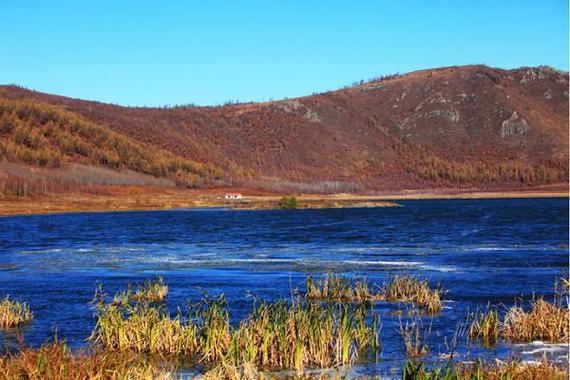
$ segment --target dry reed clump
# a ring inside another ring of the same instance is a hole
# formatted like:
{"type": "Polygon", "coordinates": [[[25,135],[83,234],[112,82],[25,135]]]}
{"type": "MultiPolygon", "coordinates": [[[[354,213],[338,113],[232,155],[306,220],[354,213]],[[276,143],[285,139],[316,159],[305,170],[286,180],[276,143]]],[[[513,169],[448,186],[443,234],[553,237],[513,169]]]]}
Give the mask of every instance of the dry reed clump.
{"type": "Polygon", "coordinates": [[[570,343],[570,323],[568,301],[562,298],[568,293],[563,289],[559,292],[558,283],[555,287],[555,297],[553,302],[545,301],[542,297],[533,300],[527,312],[523,307],[515,305],[509,308],[501,322],[497,311],[490,311],[475,318],[471,323],[468,334],[471,339],[481,339],[485,345],[495,344],[499,337],[515,342],[530,342],[536,340],[570,343]]]}
{"type": "Polygon", "coordinates": [[[434,314],[440,311],[442,307],[439,289],[430,289],[429,284],[427,280],[420,280],[416,277],[400,276],[396,276],[390,283],[385,283],[379,291],[375,292],[365,279],[353,282],[348,278],[341,275],[331,274],[327,275],[315,281],[310,275],[307,279],[306,284],[307,291],[304,296],[308,299],[329,301],[332,302],[358,302],[379,301],[384,300],[392,302],[411,302],[426,310],[429,314],[434,314]]]}
{"type": "Polygon", "coordinates": [[[412,302],[430,314],[438,313],[442,308],[442,302],[440,296],[440,289],[431,289],[429,286],[428,280],[420,280],[416,277],[402,276],[397,276],[390,282],[384,284],[382,291],[386,300],[393,302],[412,302]]]}
{"type": "Polygon", "coordinates": [[[427,343],[427,339],[431,334],[431,325],[425,326],[421,318],[416,315],[411,318],[404,323],[400,320],[400,334],[403,338],[406,350],[406,355],[411,358],[418,358],[427,355],[429,352],[429,347],[427,343]]]}
{"type": "Polygon", "coordinates": [[[353,285],[350,279],[344,276],[335,274],[328,274],[315,281],[310,275],[307,279],[306,284],[307,291],[305,295],[306,299],[321,300],[335,302],[362,302],[379,300],[384,299],[380,293],[374,293],[370,288],[366,280],[356,280],[353,285]]]}
{"type": "Polygon", "coordinates": [[[157,278],[159,279],[145,281],[142,285],[139,285],[134,291],[130,284],[129,284],[126,290],[117,294],[114,298],[113,303],[117,304],[127,304],[134,301],[137,302],[160,302],[165,300],[168,294],[168,287],[164,282],[162,277],[157,278]]]}
{"type": "Polygon", "coordinates": [[[173,318],[161,309],[147,305],[127,306],[125,307],[112,304],[108,305],[98,305],[97,324],[90,337],[90,341],[106,350],[119,351],[131,351],[139,353],[151,353],[165,356],[174,355],[192,355],[196,352],[197,340],[197,333],[194,325],[183,323],[180,314],[173,318]]]}
{"type": "Polygon", "coordinates": [[[32,321],[33,319],[33,314],[26,302],[20,302],[13,300],[11,300],[9,295],[5,296],[7,297],[0,299],[0,328],[11,328],[23,325],[32,321]]]}
{"type": "Polygon", "coordinates": [[[501,334],[507,339],[518,342],[527,342],[535,340],[543,340],[553,342],[570,342],[569,308],[547,302],[541,298],[533,301],[530,311],[525,312],[523,308],[519,306],[514,306],[510,308],[504,318],[501,334]]]}
{"type": "Polygon", "coordinates": [[[363,305],[352,307],[345,305],[326,305],[314,303],[304,304],[298,301],[291,304],[284,301],[269,303],[262,302],[239,326],[232,336],[232,340],[228,353],[229,362],[234,366],[246,365],[272,369],[293,369],[300,372],[309,367],[327,368],[354,364],[360,355],[373,355],[379,351],[379,321],[374,317],[370,323],[366,322],[367,308],[363,305]]]}
{"type": "Polygon", "coordinates": [[[197,342],[196,348],[199,358],[202,363],[214,363],[223,359],[227,352],[232,338],[229,313],[227,309],[227,303],[223,294],[218,298],[213,300],[203,299],[195,308],[194,323],[187,324],[196,330],[197,342]]]}
{"type": "Polygon", "coordinates": [[[472,364],[464,363],[460,363],[454,364],[450,362],[448,365],[442,368],[426,369],[424,363],[410,360],[405,365],[402,378],[404,380],[564,380],[568,379],[569,374],[567,364],[564,365],[552,362],[544,357],[540,362],[536,363],[532,362],[523,362],[517,359],[511,359],[505,362],[497,361],[491,363],[479,360],[472,364]]]}
{"type": "Polygon", "coordinates": [[[470,339],[479,339],[487,346],[492,346],[497,344],[500,333],[500,321],[498,312],[495,310],[490,310],[485,313],[477,314],[471,323],[468,330],[468,335],[470,339]]]}
{"type": "MultiPolygon", "coordinates": [[[[340,369],[333,369],[310,371],[292,374],[287,373],[277,374],[260,371],[256,368],[247,364],[239,367],[227,364],[221,364],[196,377],[196,379],[205,380],[271,380],[284,379],[307,380],[338,380],[347,379],[346,370],[340,369]]],[[[369,379],[375,379],[378,377],[374,376],[369,379]]],[[[365,379],[363,376],[358,378],[365,379]]]]}
{"type": "Polygon", "coordinates": [[[231,365],[227,363],[222,363],[212,368],[202,375],[198,377],[199,379],[210,380],[251,380],[266,379],[259,373],[258,369],[253,366],[247,364],[242,366],[237,366],[231,365]]]}
{"type": "Polygon", "coordinates": [[[0,379],[55,380],[86,380],[95,379],[99,380],[108,379],[120,380],[135,379],[171,379],[170,372],[158,366],[152,361],[145,357],[129,354],[118,354],[113,352],[97,351],[72,353],[65,344],[60,343],[46,344],[38,349],[26,348],[16,354],[7,354],[0,356],[0,379]]]}

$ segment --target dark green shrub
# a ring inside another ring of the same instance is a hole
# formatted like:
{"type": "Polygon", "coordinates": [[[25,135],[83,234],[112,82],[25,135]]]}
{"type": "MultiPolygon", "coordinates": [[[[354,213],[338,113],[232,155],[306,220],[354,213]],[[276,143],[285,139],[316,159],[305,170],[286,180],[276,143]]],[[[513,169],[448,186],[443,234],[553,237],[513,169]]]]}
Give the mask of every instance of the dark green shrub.
{"type": "Polygon", "coordinates": [[[297,200],[294,196],[286,197],[288,196],[284,196],[279,200],[278,205],[280,209],[296,209],[297,207],[297,200]]]}

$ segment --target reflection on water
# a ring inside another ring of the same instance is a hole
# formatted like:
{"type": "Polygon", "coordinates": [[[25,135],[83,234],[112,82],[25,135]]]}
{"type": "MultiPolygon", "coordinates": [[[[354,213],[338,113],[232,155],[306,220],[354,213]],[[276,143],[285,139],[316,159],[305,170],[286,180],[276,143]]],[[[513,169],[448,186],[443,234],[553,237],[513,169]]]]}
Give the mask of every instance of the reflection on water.
{"type": "MultiPolygon", "coordinates": [[[[51,337],[55,328],[73,346],[83,345],[94,323],[91,301],[97,282],[103,282],[108,293],[121,290],[126,284],[156,275],[163,275],[170,288],[168,306],[174,310],[200,298],[204,292],[227,295],[233,319],[237,320],[252,308],[250,293],[265,299],[289,298],[296,287],[302,290],[307,273],[339,272],[354,276],[367,275],[372,282],[380,283],[397,274],[411,274],[429,278],[432,284],[440,283],[447,290],[445,308],[439,316],[424,318],[433,326],[429,341],[432,360],[441,360],[449,350],[449,343],[459,324],[464,323],[468,314],[491,303],[507,306],[521,299],[528,300],[536,293],[552,297],[555,278],[568,273],[568,199],[514,200],[409,201],[396,208],[277,211],[232,211],[224,210],[79,214],[0,218],[0,294],[10,294],[28,301],[37,316],[35,322],[23,330],[27,343],[37,345],[51,337]]],[[[390,368],[399,368],[404,357],[404,347],[398,332],[398,305],[379,303],[373,310],[381,315],[383,350],[379,364],[366,364],[353,369],[359,373],[389,373],[390,368]]],[[[458,350],[465,360],[477,355],[492,357],[517,353],[527,360],[533,360],[546,352],[557,358],[567,352],[567,345],[507,345],[485,350],[476,344],[468,345],[462,336],[458,350]]],[[[16,331],[0,334],[5,343],[16,341],[16,331]]]]}

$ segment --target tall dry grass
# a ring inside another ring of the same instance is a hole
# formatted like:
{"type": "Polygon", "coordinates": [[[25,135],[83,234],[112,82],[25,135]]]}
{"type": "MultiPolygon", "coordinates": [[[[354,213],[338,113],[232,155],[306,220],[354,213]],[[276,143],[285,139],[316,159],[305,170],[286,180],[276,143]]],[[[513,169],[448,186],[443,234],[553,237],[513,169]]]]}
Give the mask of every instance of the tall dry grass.
{"type": "Polygon", "coordinates": [[[0,379],[11,380],[17,379],[36,380],[95,380],[168,379],[172,378],[171,371],[163,368],[147,357],[131,354],[120,354],[108,351],[89,351],[73,352],[63,343],[53,343],[45,345],[38,349],[26,348],[15,354],[5,354],[0,357],[0,379]]]}
{"type": "Polygon", "coordinates": [[[538,298],[532,302],[530,310],[526,311],[521,306],[514,306],[510,308],[504,318],[501,335],[507,339],[517,342],[528,342],[536,340],[541,340],[553,342],[570,342],[570,332],[569,309],[546,301],[542,298],[538,298]]]}
{"type": "Polygon", "coordinates": [[[239,326],[233,334],[229,352],[230,363],[235,366],[248,365],[263,368],[276,368],[293,369],[300,372],[309,367],[325,368],[351,365],[362,355],[375,355],[379,348],[379,320],[374,318],[367,324],[367,308],[363,305],[356,306],[309,303],[305,304],[298,301],[291,304],[284,301],[269,303],[262,302],[239,326]]]}
{"type": "Polygon", "coordinates": [[[26,302],[20,302],[10,299],[9,295],[5,296],[7,297],[0,299],[0,328],[11,328],[19,326],[25,324],[30,323],[33,319],[33,314],[26,302]]]}
{"type": "MultiPolygon", "coordinates": [[[[336,368],[354,365],[360,360],[378,358],[380,321],[377,315],[370,315],[369,303],[354,301],[357,290],[363,294],[358,300],[369,300],[369,294],[394,297],[409,299],[408,292],[418,286],[424,289],[428,282],[415,279],[416,286],[397,278],[374,294],[364,280],[358,286],[340,277],[329,277],[329,283],[321,282],[314,288],[328,299],[343,300],[336,302],[307,302],[302,298],[269,302],[256,301],[253,310],[237,324],[230,323],[230,314],[224,296],[203,300],[191,306],[186,316],[180,310],[172,316],[163,303],[168,291],[162,279],[147,282],[129,292],[121,292],[108,302],[101,287],[96,294],[97,322],[90,339],[92,351],[71,352],[63,343],[48,344],[38,349],[23,349],[20,353],[0,355],[0,379],[119,379],[158,378],[169,375],[167,369],[150,360],[150,356],[168,360],[182,360],[188,365],[197,365],[206,371],[205,378],[255,379],[265,371],[291,370],[298,374],[306,373],[309,368],[336,368]]],[[[558,365],[547,361],[537,364],[524,363],[514,360],[504,363],[456,364],[429,370],[416,359],[428,353],[427,339],[431,332],[431,325],[426,326],[416,312],[406,323],[399,322],[409,361],[404,371],[407,379],[557,379],[568,373],[558,365]]],[[[475,339],[495,339],[499,336],[515,341],[544,340],[568,342],[568,307],[559,296],[552,304],[541,298],[534,299],[528,312],[517,306],[509,309],[502,324],[497,312],[493,310],[479,315],[472,323],[468,334],[475,339]]],[[[14,302],[7,297],[4,301],[14,302]]]]}
{"type": "Polygon", "coordinates": [[[399,331],[405,345],[407,358],[418,358],[427,355],[429,352],[429,348],[427,341],[431,333],[431,324],[427,325],[423,323],[425,322],[416,314],[404,322],[400,318],[399,323],[399,331]]]}
{"type": "Polygon", "coordinates": [[[162,356],[185,355],[190,356],[196,353],[198,342],[198,333],[194,324],[184,322],[182,317],[179,313],[173,318],[162,308],[143,303],[134,306],[130,305],[105,304],[101,303],[97,305],[97,323],[89,339],[93,344],[109,351],[145,353],[157,354],[162,356]]]}
{"type": "Polygon", "coordinates": [[[527,309],[519,305],[515,305],[507,309],[502,321],[500,320],[499,313],[493,310],[478,315],[471,323],[468,334],[471,339],[481,339],[485,345],[495,344],[500,337],[513,342],[529,342],[537,340],[552,342],[570,343],[570,311],[568,301],[567,279],[563,279],[555,284],[554,299],[551,303],[542,297],[534,298],[527,309]]]}
{"type": "Polygon", "coordinates": [[[188,318],[184,318],[180,312],[173,317],[159,304],[144,301],[134,302],[106,302],[98,296],[97,309],[97,324],[89,340],[97,347],[109,351],[144,353],[156,354],[164,357],[183,356],[209,367],[234,368],[292,369],[300,372],[309,367],[333,367],[353,364],[361,355],[372,356],[378,353],[380,324],[377,317],[369,317],[367,305],[350,305],[306,303],[299,299],[292,302],[282,300],[258,303],[252,312],[235,327],[230,324],[230,317],[224,297],[203,300],[192,308],[188,318]]]}
{"type": "Polygon", "coordinates": [[[116,294],[113,300],[113,304],[127,304],[131,302],[160,302],[165,300],[168,294],[168,287],[164,282],[162,277],[155,278],[157,279],[148,280],[134,288],[129,284],[126,290],[116,294]]]}
{"type": "Polygon", "coordinates": [[[500,320],[498,310],[490,310],[486,312],[477,314],[469,326],[468,333],[469,338],[473,340],[477,339],[482,341],[485,346],[492,346],[497,344],[500,334],[500,320]]]}
{"type": "Polygon", "coordinates": [[[482,360],[478,360],[473,363],[449,363],[443,367],[428,369],[422,361],[408,360],[404,368],[402,379],[405,380],[564,380],[568,379],[569,373],[567,364],[559,363],[555,363],[545,358],[537,363],[523,362],[515,358],[510,359],[505,362],[501,361],[487,362],[482,360]]]}
{"type": "Polygon", "coordinates": [[[416,277],[402,276],[396,276],[391,282],[383,284],[383,292],[387,301],[396,302],[411,302],[422,308],[430,314],[434,314],[440,312],[442,307],[442,303],[439,288],[431,289],[427,279],[421,280],[416,277]]]}
{"type": "Polygon", "coordinates": [[[442,307],[442,303],[440,295],[440,289],[431,289],[427,280],[421,280],[416,277],[404,276],[396,276],[389,282],[380,287],[374,284],[370,285],[365,278],[352,281],[350,278],[336,274],[329,274],[315,280],[311,275],[306,279],[306,286],[307,290],[304,296],[308,299],[319,300],[334,302],[354,302],[359,303],[385,300],[391,302],[408,302],[413,303],[420,307],[429,313],[434,314],[440,311],[442,307]]]}
{"type": "Polygon", "coordinates": [[[382,294],[373,291],[369,285],[366,279],[358,279],[353,282],[347,277],[336,274],[328,274],[315,280],[312,276],[307,277],[306,284],[307,290],[305,294],[306,299],[320,300],[336,302],[362,302],[380,300],[384,298],[382,294]]]}

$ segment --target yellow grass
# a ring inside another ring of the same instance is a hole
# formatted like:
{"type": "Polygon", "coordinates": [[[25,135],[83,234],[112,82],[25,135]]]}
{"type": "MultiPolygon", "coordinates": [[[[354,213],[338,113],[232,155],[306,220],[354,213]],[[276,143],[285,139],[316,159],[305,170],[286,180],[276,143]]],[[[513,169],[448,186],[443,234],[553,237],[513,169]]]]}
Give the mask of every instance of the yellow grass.
{"type": "Polygon", "coordinates": [[[56,343],[42,346],[38,349],[27,348],[16,354],[5,354],[0,357],[0,380],[24,379],[31,380],[98,380],[111,379],[115,380],[142,379],[171,379],[170,372],[161,368],[148,358],[130,354],[125,355],[112,352],[97,351],[93,352],[71,352],[64,344],[56,343]]]}
{"type": "MultiPolygon", "coordinates": [[[[261,377],[262,371],[293,370],[299,375],[311,368],[339,368],[353,365],[358,361],[377,357],[380,343],[379,338],[380,321],[377,315],[371,316],[368,301],[375,299],[397,300],[428,308],[431,302],[423,300],[440,296],[438,290],[430,290],[427,281],[411,277],[397,277],[376,292],[371,291],[366,280],[352,282],[340,276],[328,275],[316,283],[310,277],[307,281],[307,298],[331,300],[336,302],[307,302],[302,298],[291,301],[256,302],[252,312],[237,324],[230,324],[230,316],[225,298],[205,299],[191,307],[188,316],[179,312],[172,317],[160,301],[168,294],[162,279],[147,282],[135,290],[120,293],[107,303],[101,289],[96,294],[97,322],[90,338],[93,351],[72,353],[65,345],[57,343],[44,346],[39,349],[24,349],[18,354],[0,355],[0,379],[116,379],[161,378],[169,375],[148,356],[183,360],[188,364],[199,364],[206,371],[205,378],[251,379],[261,377]]],[[[469,337],[495,343],[498,337],[514,341],[545,340],[555,342],[569,342],[568,307],[560,300],[551,303],[537,297],[526,311],[517,305],[508,310],[502,323],[496,310],[476,316],[469,329],[469,337]]],[[[546,360],[537,364],[522,363],[515,360],[494,363],[458,364],[430,371],[415,359],[406,365],[407,379],[455,380],[480,379],[559,379],[568,371],[546,360]]],[[[427,338],[431,332],[431,325],[425,327],[417,314],[405,323],[400,322],[400,332],[404,340],[408,357],[417,358],[428,353],[427,338]]],[[[32,316],[27,304],[15,302],[6,297],[0,307],[28,322],[32,316]]]]}
{"type": "Polygon", "coordinates": [[[442,303],[439,289],[431,289],[427,279],[421,280],[416,277],[402,276],[397,276],[390,282],[384,284],[383,289],[384,296],[387,301],[396,302],[411,302],[422,308],[430,314],[438,313],[442,307],[442,303]]]}
{"type": "Polygon", "coordinates": [[[198,343],[196,327],[192,324],[183,323],[180,314],[173,318],[160,309],[143,304],[134,307],[126,306],[99,304],[98,309],[97,324],[90,338],[91,342],[106,350],[123,352],[128,351],[139,353],[151,353],[165,356],[176,355],[192,355],[196,352],[198,343]]]}
{"type": "Polygon", "coordinates": [[[5,296],[7,297],[0,299],[0,328],[11,328],[26,324],[33,320],[33,314],[29,308],[28,304],[25,302],[20,302],[13,300],[11,300],[9,295],[5,296]]]}
{"type": "MultiPolygon", "coordinates": [[[[176,208],[209,207],[228,206],[223,197],[225,189],[211,190],[189,190],[134,186],[108,186],[99,194],[77,193],[63,193],[53,197],[49,196],[29,198],[0,198],[0,215],[44,214],[48,213],[75,212],[88,212],[134,210],[160,210],[176,208]],[[220,194],[212,194],[216,190],[220,194]]],[[[432,192],[422,191],[411,191],[395,194],[362,195],[354,194],[314,195],[298,196],[299,207],[342,207],[361,206],[363,203],[376,206],[396,206],[392,201],[411,199],[474,199],[497,198],[568,197],[568,190],[505,191],[501,192],[460,192],[456,190],[451,192],[439,191],[432,192]]],[[[276,208],[280,195],[266,196],[254,196],[246,195],[246,202],[243,206],[249,208],[276,208]]]]}
{"type": "Polygon", "coordinates": [[[242,366],[236,366],[226,363],[222,363],[209,370],[202,376],[199,378],[206,380],[253,380],[264,379],[268,377],[262,377],[257,368],[249,364],[246,364],[242,366]]]}
{"type": "Polygon", "coordinates": [[[560,364],[554,363],[545,358],[537,363],[522,362],[517,359],[510,359],[505,362],[500,361],[488,362],[477,360],[474,364],[460,363],[454,364],[450,363],[445,367],[428,370],[422,362],[409,360],[406,364],[404,369],[403,380],[567,380],[569,375],[567,364],[560,364]]]}
{"type": "Polygon", "coordinates": [[[336,274],[329,274],[315,280],[311,275],[306,279],[306,286],[307,290],[304,296],[308,299],[328,301],[329,302],[353,302],[358,303],[385,300],[391,302],[408,302],[413,303],[425,310],[430,314],[434,314],[440,311],[442,307],[439,289],[431,289],[427,280],[421,280],[416,277],[402,276],[397,276],[389,282],[384,284],[382,289],[375,285],[370,286],[365,278],[352,281],[347,277],[336,274]],[[376,291],[372,290],[375,288],[379,289],[376,291]]]}
{"type": "Polygon", "coordinates": [[[347,277],[335,274],[328,274],[315,280],[310,275],[306,281],[306,286],[307,290],[305,297],[309,299],[337,302],[362,302],[380,300],[384,298],[382,294],[373,292],[365,279],[357,280],[353,282],[347,277]]]}
{"type": "Polygon", "coordinates": [[[468,330],[468,335],[470,339],[480,339],[487,346],[495,345],[498,341],[500,333],[500,324],[499,315],[496,310],[491,310],[486,313],[476,315],[474,319],[471,323],[468,330]]]}
{"type": "Polygon", "coordinates": [[[379,321],[374,318],[370,324],[365,322],[367,309],[364,305],[353,307],[345,305],[326,305],[315,303],[304,304],[297,302],[290,304],[284,301],[269,303],[261,303],[239,326],[233,335],[229,353],[230,363],[236,366],[251,365],[261,368],[274,368],[293,369],[300,372],[309,367],[328,368],[354,364],[361,354],[376,354],[379,347],[379,321]]]}
{"type": "Polygon", "coordinates": [[[513,342],[529,342],[537,340],[556,342],[570,343],[570,323],[568,301],[567,279],[563,279],[555,284],[554,301],[550,303],[541,297],[533,299],[528,310],[518,305],[508,308],[502,322],[497,311],[492,311],[476,316],[469,327],[468,334],[471,339],[481,339],[485,345],[495,344],[500,337],[513,342]]]}
{"type": "Polygon", "coordinates": [[[147,280],[142,284],[139,285],[134,291],[130,284],[125,291],[117,294],[112,302],[118,305],[119,304],[125,304],[133,301],[140,302],[160,302],[166,299],[168,292],[168,287],[164,282],[162,277],[152,280],[147,280]]]}
{"type": "Polygon", "coordinates": [[[368,308],[363,304],[355,306],[312,303],[304,303],[298,300],[292,303],[282,300],[269,303],[262,302],[256,306],[252,312],[234,328],[229,322],[230,318],[225,300],[222,296],[213,300],[204,300],[193,306],[189,319],[183,318],[179,312],[173,319],[160,305],[148,302],[128,303],[106,303],[100,297],[97,306],[97,323],[90,339],[95,346],[108,351],[144,353],[156,354],[165,357],[184,356],[214,369],[212,374],[236,368],[291,369],[301,372],[308,367],[335,367],[353,364],[361,355],[373,356],[379,350],[379,321],[377,317],[367,318],[368,308]]]}
{"type": "Polygon", "coordinates": [[[569,308],[565,307],[559,306],[539,298],[533,302],[529,311],[525,311],[521,306],[514,306],[510,308],[505,316],[502,330],[502,334],[506,339],[519,342],[529,342],[535,340],[543,340],[553,342],[570,342],[569,308]]]}

